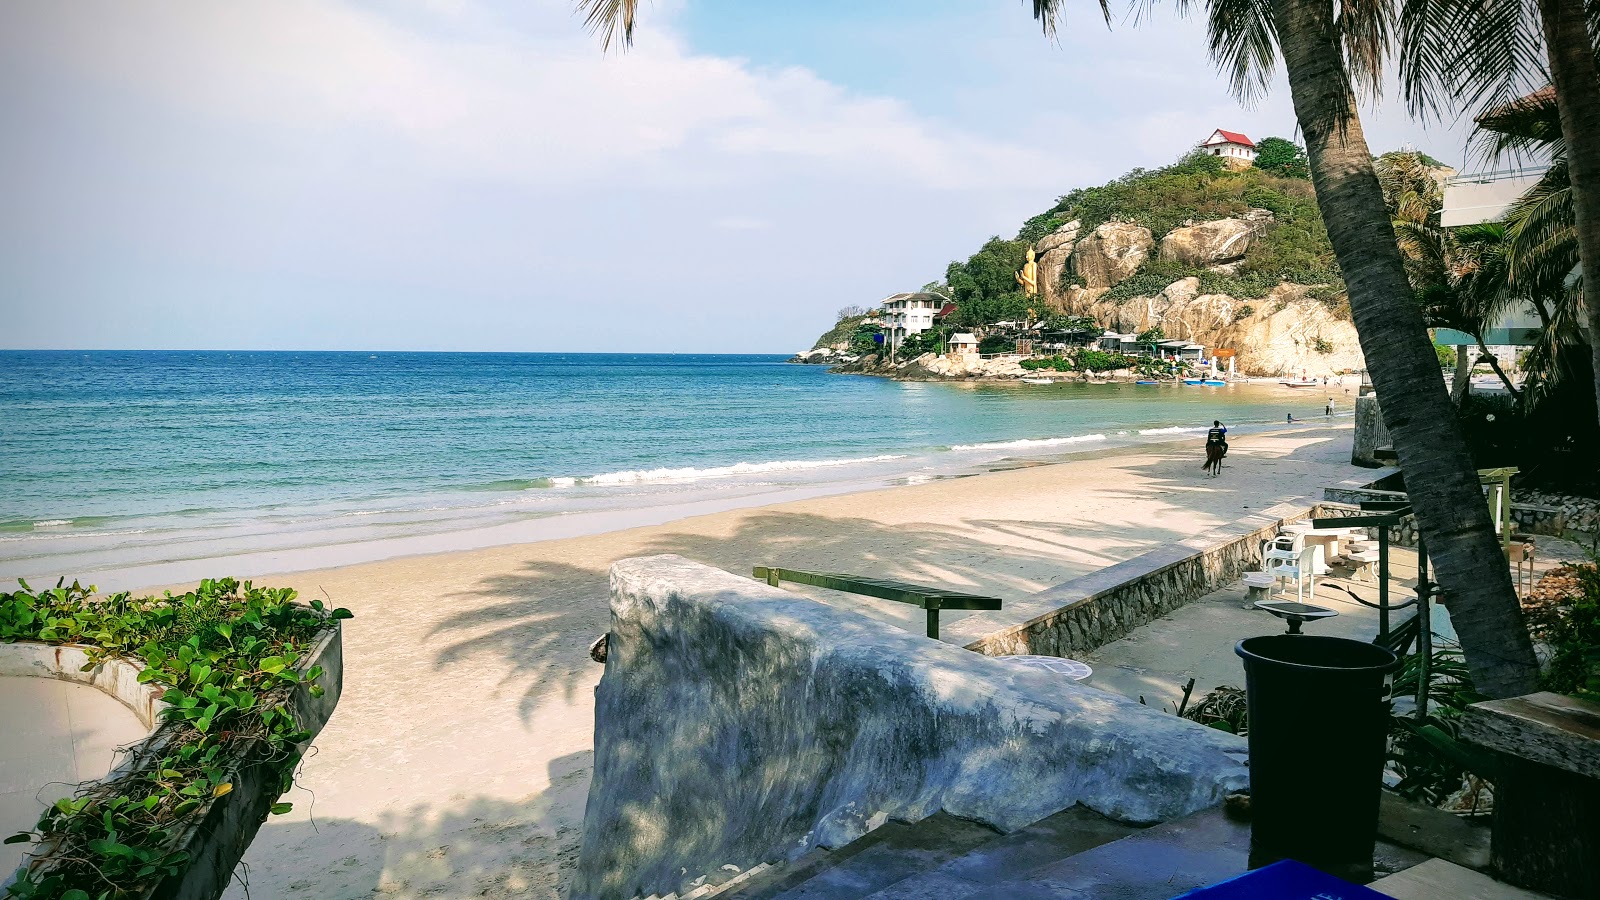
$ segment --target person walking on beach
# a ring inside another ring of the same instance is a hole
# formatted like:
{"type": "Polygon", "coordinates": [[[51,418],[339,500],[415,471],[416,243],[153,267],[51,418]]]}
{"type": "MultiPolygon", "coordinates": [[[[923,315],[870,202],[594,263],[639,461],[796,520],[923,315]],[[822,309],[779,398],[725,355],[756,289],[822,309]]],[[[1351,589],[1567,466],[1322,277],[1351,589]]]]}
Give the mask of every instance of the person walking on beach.
{"type": "Polygon", "coordinates": [[[1334,413],[1334,401],[1332,397],[1329,396],[1325,411],[1325,416],[1332,417],[1334,413]]]}

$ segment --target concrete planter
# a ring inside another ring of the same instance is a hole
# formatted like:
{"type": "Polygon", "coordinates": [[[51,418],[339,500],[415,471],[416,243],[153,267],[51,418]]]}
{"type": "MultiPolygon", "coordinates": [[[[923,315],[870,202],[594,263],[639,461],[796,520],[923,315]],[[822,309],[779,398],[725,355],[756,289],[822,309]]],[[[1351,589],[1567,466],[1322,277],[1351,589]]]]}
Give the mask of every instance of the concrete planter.
{"type": "MultiPolygon", "coordinates": [[[[148,900],[215,900],[228,886],[232,872],[281,793],[281,779],[262,761],[239,761],[231,771],[232,792],[208,802],[183,831],[179,848],[189,852],[190,863],[182,872],[156,883],[142,896],[148,900]]],[[[176,730],[160,722],[164,689],[136,681],[143,666],[127,659],[108,659],[88,671],[80,671],[88,661],[88,647],[27,642],[0,644],[0,675],[53,678],[94,686],[126,705],[152,731],[148,737],[125,750],[118,765],[99,784],[137,776],[142,771],[156,767],[175,737],[176,730]]],[[[312,697],[308,684],[297,686],[287,706],[312,741],[330,718],[342,689],[342,633],[339,621],[329,621],[297,668],[301,673],[321,665],[322,697],[312,697]]],[[[55,848],[47,842],[36,847],[25,862],[25,869],[36,872],[49,870],[55,848]]],[[[0,890],[15,876],[8,872],[0,890]]]]}

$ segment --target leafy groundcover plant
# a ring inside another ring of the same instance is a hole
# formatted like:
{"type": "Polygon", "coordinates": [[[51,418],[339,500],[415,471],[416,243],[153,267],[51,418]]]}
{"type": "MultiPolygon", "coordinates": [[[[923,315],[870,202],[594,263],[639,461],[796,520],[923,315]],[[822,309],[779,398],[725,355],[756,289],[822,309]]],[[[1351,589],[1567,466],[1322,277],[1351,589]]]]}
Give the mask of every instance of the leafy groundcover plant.
{"type": "MultiPolygon", "coordinates": [[[[5,843],[41,842],[48,863],[22,873],[6,896],[31,900],[115,900],[140,896],[161,880],[182,872],[188,862],[185,840],[216,800],[233,791],[236,772],[259,765],[280,781],[279,795],[292,785],[294,770],[309,737],[288,709],[292,695],[301,688],[321,697],[321,666],[299,667],[323,630],[352,614],[346,609],[296,603],[294,590],[261,588],[229,578],[203,581],[191,593],[135,598],[125,592],[101,598],[76,582],[37,592],[23,582],[15,593],[0,593],[0,642],[32,641],[83,646],[89,652],[89,668],[117,656],[143,666],[138,680],[164,687],[165,710],[156,731],[109,778],[82,786],[72,797],[59,800],[43,814],[33,830],[10,836],[5,843]]],[[[272,814],[289,812],[290,803],[275,803],[272,814]]]]}

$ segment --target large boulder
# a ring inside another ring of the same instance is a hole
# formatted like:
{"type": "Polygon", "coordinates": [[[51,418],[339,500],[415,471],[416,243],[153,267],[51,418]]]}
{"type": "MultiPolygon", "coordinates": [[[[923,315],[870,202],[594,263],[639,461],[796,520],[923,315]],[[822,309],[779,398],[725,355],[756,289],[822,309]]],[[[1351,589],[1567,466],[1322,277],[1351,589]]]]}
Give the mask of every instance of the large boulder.
{"type": "Polygon", "coordinates": [[[594,771],[570,896],[576,900],[606,900],[689,891],[699,875],[799,856],[818,846],[840,847],[888,819],[915,821],[941,811],[1010,832],[1076,804],[1129,824],[1166,821],[1215,805],[1248,783],[1243,739],[1059,676],[988,657],[674,555],[622,560],[611,569],[611,620],[604,674],[595,693],[594,771]]]}
{"type": "Polygon", "coordinates": [[[1110,222],[1100,225],[1087,237],[1077,243],[1073,253],[1073,266],[1075,272],[1089,288],[1104,288],[1111,287],[1132,275],[1146,259],[1155,243],[1151,231],[1145,227],[1129,223],[1110,222]]]}
{"type": "Polygon", "coordinates": [[[1079,220],[1073,220],[1039,239],[1034,246],[1037,258],[1040,292],[1047,305],[1058,309],[1062,307],[1061,280],[1072,254],[1081,226],[1079,220]]]}
{"type": "Polygon", "coordinates": [[[1063,225],[1036,241],[1034,247],[1036,254],[1041,255],[1064,247],[1070,251],[1071,247],[1077,239],[1081,228],[1081,222],[1077,219],[1063,225]]]}
{"type": "Polygon", "coordinates": [[[1250,217],[1213,220],[1174,229],[1162,238],[1160,245],[1160,259],[1194,266],[1217,266],[1240,260],[1265,232],[1265,227],[1271,220],[1271,212],[1264,210],[1252,210],[1250,217]]]}

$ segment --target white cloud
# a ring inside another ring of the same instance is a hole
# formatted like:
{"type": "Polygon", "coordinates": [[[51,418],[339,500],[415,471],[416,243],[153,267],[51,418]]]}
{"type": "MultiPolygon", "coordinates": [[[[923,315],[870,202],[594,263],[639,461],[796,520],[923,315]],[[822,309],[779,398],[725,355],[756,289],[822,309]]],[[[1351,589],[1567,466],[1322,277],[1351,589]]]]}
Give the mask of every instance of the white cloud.
{"type": "MultiPolygon", "coordinates": [[[[744,62],[690,53],[669,31],[650,32],[626,55],[605,56],[571,11],[570,0],[547,0],[534,6],[537,30],[477,27],[450,32],[328,0],[233,3],[101,0],[75,3],[7,4],[0,12],[0,28],[22,53],[27,43],[84,73],[208,115],[298,131],[365,126],[399,142],[433,170],[465,178],[567,186],[588,181],[662,183],[742,177],[773,167],[829,170],[934,188],[1013,181],[1019,169],[1044,162],[1037,154],[997,141],[937,129],[892,98],[856,96],[799,68],[761,70],[744,62]]],[[[483,13],[460,2],[444,6],[450,17],[482,22],[483,13]]]]}

